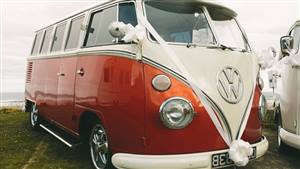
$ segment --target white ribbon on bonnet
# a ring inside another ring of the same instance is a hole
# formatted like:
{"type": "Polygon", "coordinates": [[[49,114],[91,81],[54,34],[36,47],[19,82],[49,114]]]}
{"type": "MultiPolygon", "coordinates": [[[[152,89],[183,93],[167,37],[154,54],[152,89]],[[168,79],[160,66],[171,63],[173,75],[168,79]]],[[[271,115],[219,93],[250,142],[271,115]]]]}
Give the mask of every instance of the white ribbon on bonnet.
{"type": "Polygon", "coordinates": [[[135,27],[129,24],[125,25],[121,24],[122,30],[125,35],[122,40],[126,42],[130,42],[141,43],[146,35],[145,28],[151,33],[161,46],[167,54],[161,56],[167,56],[169,60],[171,60],[177,67],[180,72],[187,80],[193,90],[205,108],[217,130],[229,148],[229,158],[238,166],[244,166],[248,164],[249,158],[252,154],[253,150],[248,142],[243,141],[241,138],[244,130],[245,130],[248,119],[250,114],[252,102],[253,100],[256,82],[256,74],[255,59],[253,56],[253,68],[252,66],[253,72],[253,89],[250,103],[246,111],[244,120],[241,125],[240,132],[237,139],[231,142],[231,140],[223,128],[210,104],[205,95],[201,89],[200,85],[196,82],[187,70],[180,59],[176,54],[161,37],[152,26],[145,17],[141,15],[142,13],[138,11],[138,20],[143,25],[138,25],[135,27]]]}

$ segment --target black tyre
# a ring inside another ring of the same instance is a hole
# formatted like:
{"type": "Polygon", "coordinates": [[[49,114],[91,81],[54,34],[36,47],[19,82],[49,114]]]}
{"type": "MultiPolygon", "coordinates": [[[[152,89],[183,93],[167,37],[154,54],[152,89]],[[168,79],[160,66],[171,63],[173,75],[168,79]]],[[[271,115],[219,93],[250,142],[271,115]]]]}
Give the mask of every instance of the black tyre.
{"type": "Polygon", "coordinates": [[[89,140],[89,144],[90,156],[93,164],[96,169],[106,169],[111,168],[111,156],[109,150],[109,145],[107,137],[107,134],[104,128],[100,123],[101,122],[96,121],[91,129],[90,134],[89,140]]]}
{"type": "Polygon", "coordinates": [[[34,129],[38,129],[39,127],[40,122],[40,118],[38,112],[38,108],[36,104],[34,104],[36,103],[32,104],[29,114],[29,118],[30,126],[34,129]]]}

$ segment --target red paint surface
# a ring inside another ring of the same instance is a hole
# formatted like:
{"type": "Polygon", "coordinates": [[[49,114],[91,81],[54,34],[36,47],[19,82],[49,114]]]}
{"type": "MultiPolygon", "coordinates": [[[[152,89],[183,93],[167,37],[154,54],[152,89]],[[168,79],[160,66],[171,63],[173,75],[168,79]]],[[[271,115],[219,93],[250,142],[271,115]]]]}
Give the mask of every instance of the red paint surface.
{"type": "MultiPolygon", "coordinates": [[[[58,123],[71,132],[78,133],[80,117],[86,112],[92,112],[97,115],[107,130],[110,147],[114,153],[121,152],[147,154],[177,154],[201,152],[205,152],[227,148],[227,147],[211,121],[207,113],[190,88],[175,78],[153,67],[131,59],[113,56],[84,56],[79,57],[74,57],[38,60],[33,60],[33,70],[31,83],[26,84],[26,98],[37,102],[39,106],[40,112],[43,116],[58,123]],[[165,127],[160,120],[159,115],[159,106],[167,99],[173,96],[186,98],[191,101],[195,108],[197,114],[191,124],[185,128],[180,130],[172,130],[165,127]],[[164,74],[170,77],[172,84],[171,88],[165,92],[158,92],[153,89],[151,83],[153,77],[158,74],[164,74]],[[84,69],[83,77],[75,73],[80,68],[84,69]],[[58,76],[57,73],[62,73],[66,76],[58,76]]],[[[252,143],[259,141],[261,137],[261,126],[257,112],[260,93],[257,88],[255,95],[255,99],[250,117],[245,131],[243,135],[243,139],[252,143]]]]}

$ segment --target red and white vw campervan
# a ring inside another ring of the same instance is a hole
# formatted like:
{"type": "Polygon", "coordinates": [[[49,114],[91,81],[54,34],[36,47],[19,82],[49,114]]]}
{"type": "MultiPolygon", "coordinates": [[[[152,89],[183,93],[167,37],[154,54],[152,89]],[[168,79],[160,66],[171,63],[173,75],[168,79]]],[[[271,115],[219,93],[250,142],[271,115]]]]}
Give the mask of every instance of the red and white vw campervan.
{"type": "Polygon", "coordinates": [[[26,109],[30,114],[30,123],[33,128],[41,127],[56,137],[70,147],[83,143],[88,145],[92,161],[96,169],[103,169],[109,167],[111,162],[116,167],[122,169],[149,169],[153,168],[166,169],[219,168],[235,164],[229,157],[229,143],[240,138],[250,145],[252,154],[248,157],[252,160],[264,155],[268,147],[268,141],[262,134],[262,128],[260,116],[262,102],[257,63],[249,45],[245,34],[236,20],[237,15],[233,10],[211,1],[193,0],[112,0],[81,11],[36,31],[34,43],[28,61],[26,80],[26,109]],[[118,26],[113,26],[112,22],[130,25],[133,30],[129,32],[143,38],[130,41],[122,39],[127,34],[120,31],[118,26]],[[194,85],[199,87],[202,98],[194,92],[190,79],[193,79],[194,85]],[[172,59],[177,58],[177,63],[172,59]]]}

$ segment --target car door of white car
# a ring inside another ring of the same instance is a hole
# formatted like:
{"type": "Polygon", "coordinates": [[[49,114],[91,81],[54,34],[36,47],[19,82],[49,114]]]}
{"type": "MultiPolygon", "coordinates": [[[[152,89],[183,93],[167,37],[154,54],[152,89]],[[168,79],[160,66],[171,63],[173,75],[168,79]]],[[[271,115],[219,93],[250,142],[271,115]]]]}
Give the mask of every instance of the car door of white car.
{"type": "Polygon", "coordinates": [[[290,56],[286,56],[282,62],[281,61],[280,77],[278,80],[278,85],[277,92],[280,97],[281,116],[283,128],[288,131],[295,134],[300,134],[300,57],[299,49],[300,33],[300,26],[296,26],[289,34],[294,37],[293,44],[293,48],[290,56]]]}

